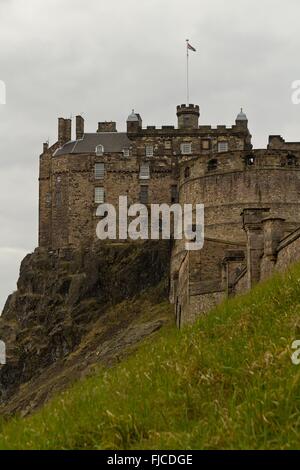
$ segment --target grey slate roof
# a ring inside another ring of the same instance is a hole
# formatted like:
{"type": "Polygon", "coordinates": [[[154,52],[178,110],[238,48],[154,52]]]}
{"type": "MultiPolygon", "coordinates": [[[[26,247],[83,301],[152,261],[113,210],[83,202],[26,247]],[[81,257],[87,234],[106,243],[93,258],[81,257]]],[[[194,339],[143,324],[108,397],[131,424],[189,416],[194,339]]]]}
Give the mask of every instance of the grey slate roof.
{"type": "Polygon", "coordinates": [[[82,140],[70,141],[65,144],[54,153],[54,156],[57,156],[69,154],[91,153],[95,152],[96,146],[102,144],[104,147],[104,153],[116,153],[121,152],[125,148],[129,148],[132,143],[125,132],[103,132],[98,133],[85,133],[82,140]]]}

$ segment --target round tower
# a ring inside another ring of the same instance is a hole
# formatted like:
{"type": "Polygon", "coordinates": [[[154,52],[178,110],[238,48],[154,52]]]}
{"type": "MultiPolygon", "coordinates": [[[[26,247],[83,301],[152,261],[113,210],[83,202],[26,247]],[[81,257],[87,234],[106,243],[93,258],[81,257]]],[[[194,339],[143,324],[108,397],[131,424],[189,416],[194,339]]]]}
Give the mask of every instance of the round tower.
{"type": "Polygon", "coordinates": [[[199,123],[198,124],[200,114],[200,110],[198,105],[188,104],[190,105],[182,104],[177,106],[178,128],[179,129],[198,129],[199,123]]]}

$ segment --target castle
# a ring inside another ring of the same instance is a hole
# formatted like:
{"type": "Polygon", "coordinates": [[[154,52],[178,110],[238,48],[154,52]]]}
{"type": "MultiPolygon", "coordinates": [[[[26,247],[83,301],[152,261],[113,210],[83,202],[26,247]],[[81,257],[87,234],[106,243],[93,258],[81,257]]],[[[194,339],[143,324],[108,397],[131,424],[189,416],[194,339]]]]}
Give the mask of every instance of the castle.
{"type": "Polygon", "coordinates": [[[85,133],[83,116],[76,116],[76,139],[72,140],[72,119],[58,118],[58,140],[53,146],[45,144],[40,159],[39,214],[39,249],[63,251],[93,244],[96,240],[96,209],[100,203],[109,202],[117,207],[120,194],[128,197],[128,204],[139,202],[146,204],[156,203],[205,204],[205,241],[203,249],[198,251],[186,251],[184,241],[178,240],[172,242],[170,282],[170,300],[175,306],[177,326],[193,321],[197,315],[207,311],[226,297],[245,291],[276,270],[281,270],[300,257],[300,142],[287,142],[279,135],[270,136],[267,149],[253,149],[246,114],[241,110],[232,127],[199,125],[199,105],[177,105],[178,126],[142,127],[142,117],[133,111],[127,118],[127,132],[117,132],[116,122],[99,122],[97,132],[85,133]]]}

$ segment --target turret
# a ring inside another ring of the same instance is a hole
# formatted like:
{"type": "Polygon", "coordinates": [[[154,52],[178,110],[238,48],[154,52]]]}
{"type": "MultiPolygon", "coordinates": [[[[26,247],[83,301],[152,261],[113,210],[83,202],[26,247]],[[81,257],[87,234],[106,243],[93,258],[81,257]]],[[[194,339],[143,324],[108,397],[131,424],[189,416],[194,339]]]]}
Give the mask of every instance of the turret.
{"type": "Polygon", "coordinates": [[[187,105],[186,104],[182,104],[177,106],[178,128],[179,129],[198,129],[199,123],[198,124],[200,113],[199,107],[200,106],[191,104],[187,105]]]}
{"type": "Polygon", "coordinates": [[[127,132],[128,134],[133,133],[137,133],[142,127],[142,120],[140,115],[132,110],[132,113],[128,116],[127,121],[127,132]]]}
{"type": "Polygon", "coordinates": [[[246,129],[248,128],[248,119],[246,115],[243,111],[243,108],[241,108],[241,110],[239,114],[237,116],[236,121],[236,125],[241,128],[246,129]]]}

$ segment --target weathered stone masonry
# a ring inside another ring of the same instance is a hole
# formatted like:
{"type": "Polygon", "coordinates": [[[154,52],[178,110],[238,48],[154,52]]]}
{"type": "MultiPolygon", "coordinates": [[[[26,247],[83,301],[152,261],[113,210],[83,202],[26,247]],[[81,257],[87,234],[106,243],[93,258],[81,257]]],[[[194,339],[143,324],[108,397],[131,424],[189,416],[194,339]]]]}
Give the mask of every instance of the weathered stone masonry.
{"type": "Polygon", "coordinates": [[[100,199],[118,206],[119,195],[127,196],[129,204],[139,202],[150,203],[203,203],[205,207],[205,245],[200,252],[186,252],[183,240],[173,242],[170,279],[170,299],[174,304],[178,326],[194,320],[197,315],[205,312],[226,297],[244,291],[268,276],[276,269],[283,269],[298,256],[300,217],[300,143],[285,142],[281,136],[270,136],[267,149],[253,150],[246,115],[241,111],[232,127],[199,125],[200,109],[195,105],[179,105],[177,109],[178,126],[143,127],[141,116],[133,111],[127,120],[127,132],[117,132],[115,122],[99,122],[96,133],[86,133],[82,116],[76,117],[76,139],[72,140],[71,120],[58,118],[58,141],[50,147],[45,143],[40,160],[40,207],[39,246],[48,251],[92,245],[96,239],[96,212],[100,199]]]}

